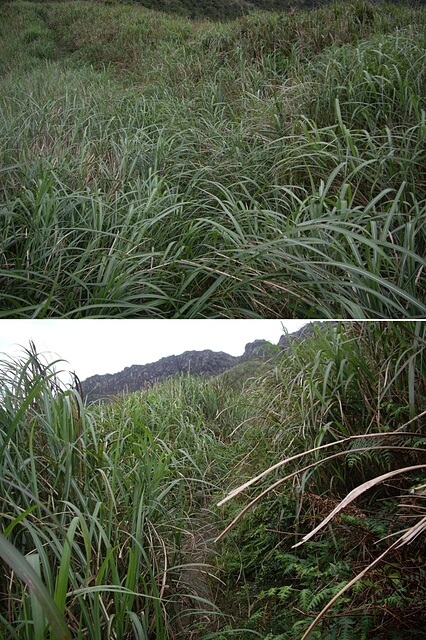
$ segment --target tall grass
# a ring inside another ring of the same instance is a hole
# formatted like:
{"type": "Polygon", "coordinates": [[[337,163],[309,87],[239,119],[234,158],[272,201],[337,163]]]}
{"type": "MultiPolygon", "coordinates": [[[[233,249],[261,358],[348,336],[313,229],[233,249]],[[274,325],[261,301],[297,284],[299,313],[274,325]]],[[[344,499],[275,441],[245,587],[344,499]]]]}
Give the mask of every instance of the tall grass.
{"type": "Polygon", "coordinates": [[[0,617],[3,633],[16,640],[37,640],[49,637],[180,640],[233,637],[244,640],[254,637],[289,640],[306,635],[313,619],[319,617],[311,638],[364,638],[393,633],[400,639],[421,638],[424,595],[422,590],[424,514],[425,323],[384,321],[360,323],[336,322],[323,326],[265,364],[252,361],[210,380],[180,375],[152,388],[94,405],[85,406],[77,378],[61,383],[57,371],[61,363],[46,362],[31,345],[21,358],[1,362],[0,459],[0,558],[2,563],[0,617]],[[226,495],[233,498],[223,507],[213,506],[226,495]],[[221,544],[213,542],[225,530],[230,533],[221,544]],[[325,518],[326,532],[321,536],[317,526],[325,518]]]}
{"type": "Polygon", "coordinates": [[[1,217],[0,316],[17,317],[215,317],[421,317],[425,314],[424,259],[425,165],[424,60],[423,11],[401,7],[338,5],[299,15],[256,14],[228,24],[195,23],[132,6],[62,2],[7,5],[3,24],[4,58],[0,112],[1,217]],[[56,52],[47,63],[24,45],[30,20],[42,31],[32,42],[43,42],[47,32],[56,52]],[[24,54],[15,56],[18,42],[24,54]]]}
{"type": "Polygon", "coordinates": [[[125,420],[103,423],[96,411],[85,407],[77,391],[58,382],[54,363],[45,363],[32,348],[25,359],[1,362],[2,423],[0,445],[1,525],[0,555],[6,566],[0,582],[3,599],[0,614],[2,629],[9,639],[41,640],[52,632],[52,637],[138,639],[179,637],[179,621],[184,614],[183,602],[199,602],[197,621],[208,612],[214,616],[215,606],[193,593],[187,593],[179,580],[184,570],[182,544],[188,522],[186,513],[193,488],[191,477],[198,474],[190,456],[184,449],[172,448],[151,432],[147,424],[136,429],[131,415],[125,420]],[[184,463],[185,477],[179,471],[184,463]]]}
{"type": "MultiPolygon", "coordinates": [[[[255,558],[257,573],[252,580],[251,593],[256,595],[256,585],[263,583],[263,591],[252,598],[274,608],[282,620],[267,638],[300,638],[367,637],[382,633],[404,638],[410,633],[420,638],[422,633],[422,618],[416,602],[424,604],[424,594],[420,589],[414,601],[409,596],[422,572],[422,542],[426,529],[424,506],[425,450],[424,446],[425,402],[425,323],[375,323],[330,326],[329,331],[319,330],[314,337],[293,344],[282,363],[266,375],[258,392],[264,403],[262,434],[278,445],[286,455],[231,491],[218,505],[237,499],[233,519],[218,537],[218,541],[233,530],[237,544],[246,546],[245,558],[255,558]],[[280,613],[283,602],[308,614],[298,625],[290,615],[280,613]],[[264,501],[266,507],[245,526],[240,519],[264,501]],[[284,509],[289,493],[294,495],[296,504],[291,518],[284,509]],[[406,606],[407,624],[395,623],[399,606],[406,606]],[[386,578],[390,563],[396,569],[399,580],[391,585],[386,578]],[[278,522],[272,530],[271,514],[277,514],[278,522]],[[242,497],[252,499],[241,507],[242,497]],[[307,544],[307,550],[291,550],[307,544]],[[356,499],[357,507],[347,510],[356,499]]],[[[253,617],[246,626],[266,632],[270,625],[253,617]]]]}

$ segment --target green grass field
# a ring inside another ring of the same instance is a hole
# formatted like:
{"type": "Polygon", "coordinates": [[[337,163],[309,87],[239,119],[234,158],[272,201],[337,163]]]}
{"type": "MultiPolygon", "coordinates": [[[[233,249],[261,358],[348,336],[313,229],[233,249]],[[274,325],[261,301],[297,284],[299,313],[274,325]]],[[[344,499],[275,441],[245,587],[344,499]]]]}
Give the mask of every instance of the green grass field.
{"type": "Polygon", "coordinates": [[[17,0],[0,5],[0,317],[82,317],[233,318],[284,317],[411,318],[425,315],[425,85],[426,12],[422,8],[357,2],[330,5],[310,11],[251,13],[234,21],[216,22],[157,12],[136,4],[73,1],[33,2],[17,0]]]}

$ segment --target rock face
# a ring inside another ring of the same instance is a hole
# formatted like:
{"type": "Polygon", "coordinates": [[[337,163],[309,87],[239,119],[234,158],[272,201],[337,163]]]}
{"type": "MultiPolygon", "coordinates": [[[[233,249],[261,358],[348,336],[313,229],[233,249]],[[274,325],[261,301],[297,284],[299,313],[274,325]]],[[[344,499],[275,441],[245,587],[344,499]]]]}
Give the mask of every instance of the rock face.
{"type": "Polygon", "coordinates": [[[264,340],[256,340],[253,342],[249,343],[245,346],[245,350],[243,355],[238,359],[240,363],[241,362],[249,360],[255,358],[267,359],[273,357],[277,352],[277,346],[273,345],[269,342],[264,340]]]}
{"type": "Polygon", "coordinates": [[[278,344],[281,350],[285,350],[289,345],[292,340],[302,340],[314,334],[314,333],[317,328],[321,328],[322,330],[331,329],[339,324],[335,321],[314,321],[310,323],[305,325],[300,329],[296,332],[291,334],[283,334],[280,338],[278,344]]]}
{"type": "Polygon", "coordinates": [[[91,401],[147,388],[160,381],[180,373],[208,376],[219,374],[232,367],[240,361],[240,357],[234,357],[222,352],[214,352],[210,350],[190,351],[177,355],[162,358],[156,362],[143,365],[134,365],[126,368],[122,371],[114,374],[97,375],[88,378],[82,382],[83,393],[87,400],[91,401]]]}
{"type": "Polygon", "coordinates": [[[96,375],[88,378],[82,382],[82,390],[87,402],[91,402],[147,388],[170,377],[180,373],[207,376],[217,375],[242,362],[255,358],[266,359],[272,358],[287,348],[290,341],[303,339],[313,332],[315,325],[324,323],[312,323],[289,335],[283,335],[280,339],[278,346],[264,340],[257,340],[246,345],[244,355],[235,357],[223,352],[214,352],[210,350],[198,351],[188,351],[178,355],[174,355],[160,359],[156,362],[143,365],[134,365],[127,367],[122,371],[114,374],[96,375]]]}

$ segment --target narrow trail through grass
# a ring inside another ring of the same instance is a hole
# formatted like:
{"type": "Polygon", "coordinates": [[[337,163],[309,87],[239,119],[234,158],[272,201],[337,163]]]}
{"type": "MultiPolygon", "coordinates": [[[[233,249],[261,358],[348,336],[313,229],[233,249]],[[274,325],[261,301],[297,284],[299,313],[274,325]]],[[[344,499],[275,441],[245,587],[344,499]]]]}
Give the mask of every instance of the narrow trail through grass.
{"type": "Polygon", "coordinates": [[[302,640],[316,619],[310,640],[378,640],[423,640],[426,595],[424,557],[426,456],[424,427],[426,378],[425,364],[426,324],[422,322],[319,323],[295,339],[288,338],[285,352],[275,349],[269,362],[250,360],[221,375],[207,379],[181,374],[144,390],[116,397],[109,402],[85,403],[76,377],[57,377],[64,363],[46,361],[32,344],[19,358],[0,361],[0,626],[4,637],[13,640],[43,640],[54,633],[75,640],[302,640]]]}

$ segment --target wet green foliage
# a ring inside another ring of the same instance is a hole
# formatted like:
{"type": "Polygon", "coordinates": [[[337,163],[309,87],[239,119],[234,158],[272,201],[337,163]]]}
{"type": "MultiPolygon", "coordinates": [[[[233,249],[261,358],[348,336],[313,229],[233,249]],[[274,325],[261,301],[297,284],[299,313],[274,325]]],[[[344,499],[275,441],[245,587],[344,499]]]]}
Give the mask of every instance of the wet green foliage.
{"type": "Polygon", "coordinates": [[[425,314],[424,227],[425,201],[425,10],[406,6],[341,3],[293,13],[256,12],[226,23],[190,19],[124,3],[75,2],[15,2],[3,4],[0,19],[0,201],[0,317],[130,317],[187,318],[311,317],[388,318],[420,317],[425,314]]]}
{"type": "Polygon", "coordinates": [[[21,359],[1,362],[0,463],[0,555],[2,562],[0,621],[9,639],[42,640],[54,629],[78,639],[177,640],[263,637],[271,640],[300,638],[322,607],[362,570],[389,547],[390,542],[418,523],[418,532],[407,545],[394,548],[339,597],[310,636],[321,638],[420,640],[424,625],[424,474],[421,469],[395,476],[388,483],[375,485],[334,518],[324,531],[302,546],[293,547],[333,509],[351,488],[381,473],[424,462],[425,322],[351,324],[347,322],[323,327],[265,365],[254,362],[208,380],[181,375],[144,391],[122,396],[107,404],[84,405],[76,378],[65,384],[56,374],[60,363],[45,362],[31,346],[21,359]],[[281,460],[284,456],[297,456],[288,466],[278,467],[224,506],[215,506],[230,490],[281,460]],[[267,493],[217,544],[215,538],[260,490],[267,493]],[[194,563],[204,570],[194,580],[194,563]],[[304,453],[321,443],[329,448],[304,453]],[[274,492],[268,491],[272,480],[277,483],[274,492]]]}
{"type": "MultiPolygon", "coordinates": [[[[376,323],[343,327],[318,331],[317,337],[294,344],[282,363],[263,377],[264,385],[257,388],[258,398],[263,398],[266,408],[259,428],[268,442],[274,442],[282,457],[299,456],[293,462],[274,471],[270,480],[265,477],[239,495],[226,506],[229,520],[262,491],[264,496],[233,528],[223,542],[222,561],[229,592],[238,604],[237,623],[246,628],[236,637],[247,640],[255,630],[269,640],[289,640],[302,636],[315,616],[351,580],[376,558],[408,527],[418,520],[419,534],[409,545],[389,550],[384,561],[377,564],[339,597],[308,638],[391,638],[402,640],[422,637],[426,596],[424,589],[424,527],[421,523],[425,507],[424,498],[418,499],[416,487],[424,487],[426,458],[424,445],[425,403],[425,323],[400,324],[376,323]],[[404,474],[363,494],[332,520],[326,529],[302,546],[292,547],[328,515],[348,492],[366,481],[391,470],[421,464],[424,469],[404,474]],[[268,487],[275,481],[275,490],[268,493],[268,487]],[[291,473],[285,484],[279,479],[291,473]]],[[[269,454],[268,467],[277,461],[269,454]]]]}

